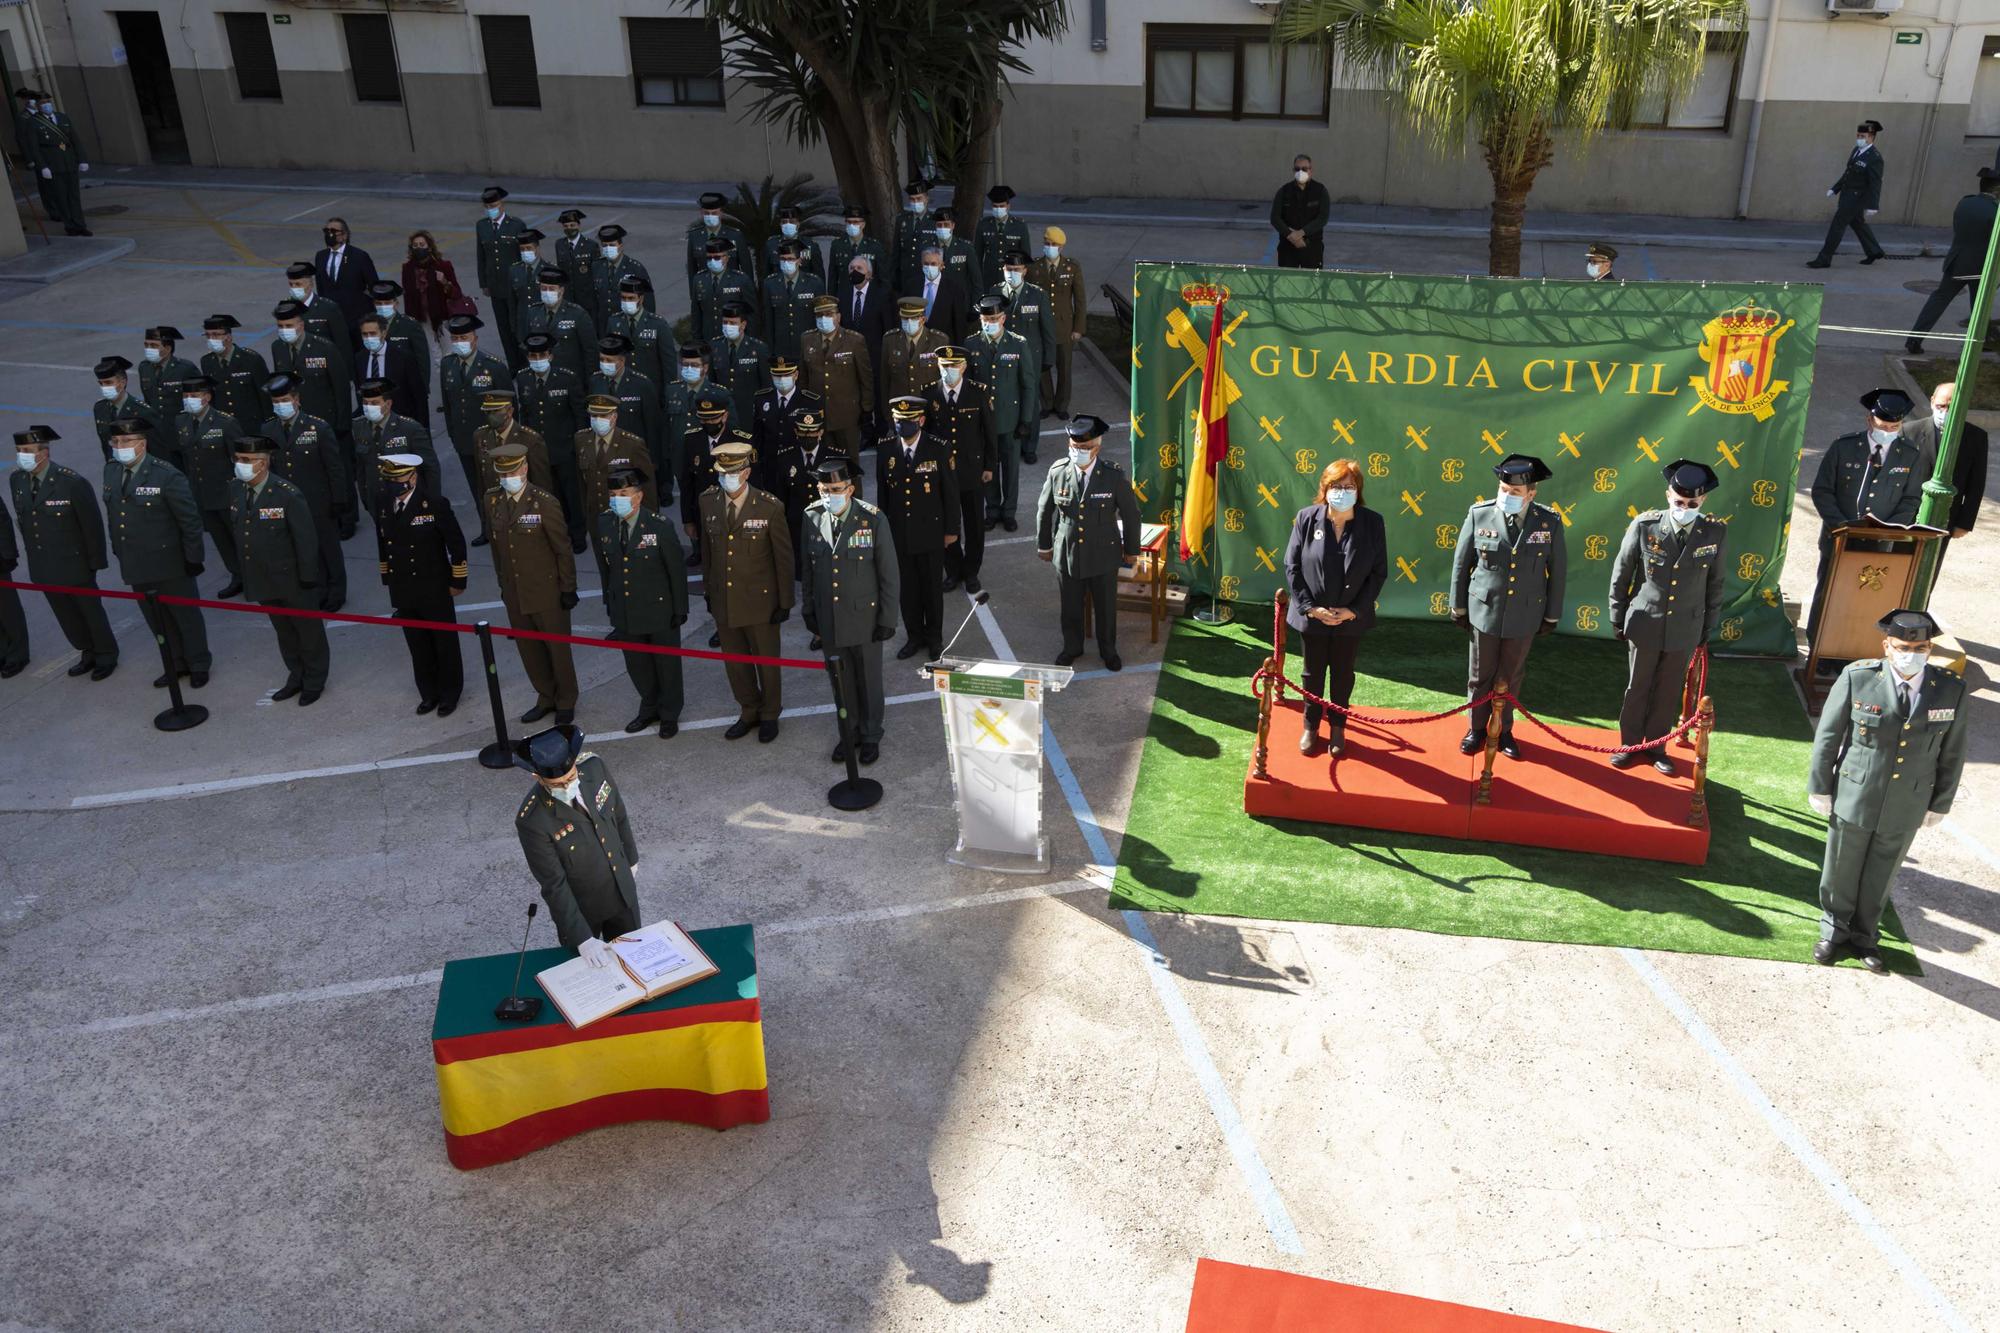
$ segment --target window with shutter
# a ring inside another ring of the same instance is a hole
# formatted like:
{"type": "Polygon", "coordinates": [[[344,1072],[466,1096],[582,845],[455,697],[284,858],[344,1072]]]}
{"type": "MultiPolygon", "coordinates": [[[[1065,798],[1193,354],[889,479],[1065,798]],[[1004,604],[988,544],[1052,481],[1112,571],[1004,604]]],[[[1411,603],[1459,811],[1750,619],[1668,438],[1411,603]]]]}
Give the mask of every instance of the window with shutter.
{"type": "Polygon", "coordinates": [[[637,100],[640,105],[723,107],[724,103],[722,47],[717,23],[697,18],[627,18],[628,36],[637,100]]]}
{"type": "Polygon", "coordinates": [[[282,100],[281,86],[268,19],[264,13],[226,12],[222,15],[239,97],[248,100],[282,100]]]}
{"type": "Polygon", "coordinates": [[[352,81],[357,100],[366,103],[401,103],[402,96],[389,15],[383,14],[348,14],[341,15],[348,54],[352,81]]]}
{"type": "Polygon", "coordinates": [[[541,104],[537,67],[530,17],[525,15],[481,15],[478,19],[484,53],[491,106],[539,108],[541,104]]]}

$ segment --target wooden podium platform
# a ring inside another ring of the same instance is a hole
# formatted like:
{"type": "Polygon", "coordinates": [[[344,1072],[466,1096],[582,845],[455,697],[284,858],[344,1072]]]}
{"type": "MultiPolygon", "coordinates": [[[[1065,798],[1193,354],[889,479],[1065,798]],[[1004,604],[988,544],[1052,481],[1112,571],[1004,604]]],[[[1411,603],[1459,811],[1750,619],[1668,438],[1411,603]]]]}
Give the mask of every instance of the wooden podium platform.
{"type": "MultiPolygon", "coordinates": [[[[1343,755],[1306,757],[1297,748],[1303,725],[1303,704],[1289,698],[1272,707],[1266,775],[1257,776],[1254,754],[1244,785],[1244,809],[1249,815],[1700,865],[1708,856],[1709,828],[1688,822],[1694,790],[1692,750],[1677,742],[1668,748],[1682,771],[1670,779],[1644,763],[1621,771],[1610,766],[1607,756],[1576,751],[1556,744],[1522,718],[1514,728],[1524,759],[1497,758],[1489,804],[1476,803],[1483,756],[1459,754],[1464,715],[1410,725],[1348,724],[1343,755]]],[[[1616,732],[1558,726],[1559,733],[1589,745],[1616,745],[1616,732]]],[[[1414,716],[1376,709],[1380,716],[1414,716]]]]}

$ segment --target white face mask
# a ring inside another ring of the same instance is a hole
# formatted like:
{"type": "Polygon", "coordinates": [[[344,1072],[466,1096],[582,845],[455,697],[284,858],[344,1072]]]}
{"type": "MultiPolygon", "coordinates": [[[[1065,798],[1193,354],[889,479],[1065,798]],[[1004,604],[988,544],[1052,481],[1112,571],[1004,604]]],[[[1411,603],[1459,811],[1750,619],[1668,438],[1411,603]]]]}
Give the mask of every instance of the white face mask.
{"type": "Polygon", "coordinates": [[[924,212],[927,204],[927,199],[918,198],[906,200],[906,210],[913,214],[920,214],[924,212]]]}
{"type": "Polygon", "coordinates": [[[719,213],[703,213],[702,218],[703,225],[710,230],[719,228],[721,224],[721,217],[719,213]]]}
{"type": "Polygon", "coordinates": [[[189,395],[182,398],[183,411],[190,415],[198,415],[204,410],[206,403],[203,398],[189,395]]]}
{"type": "Polygon", "coordinates": [[[362,344],[365,349],[372,352],[381,350],[384,340],[378,335],[363,335],[362,344]]]}
{"type": "Polygon", "coordinates": [[[1865,137],[1857,137],[1855,144],[1856,149],[1859,150],[1867,148],[1870,141],[1865,137]]]}
{"type": "Polygon", "coordinates": [[[488,206],[485,210],[485,216],[489,219],[498,219],[501,214],[501,209],[496,206],[488,206]]]}
{"type": "Polygon", "coordinates": [[[738,473],[718,473],[718,483],[725,492],[732,495],[740,491],[744,485],[744,478],[738,473]]]}
{"type": "Polygon", "coordinates": [[[615,260],[621,252],[621,244],[614,242],[606,242],[601,247],[602,253],[605,258],[615,260]]]}
{"type": "Polygon", "coordinates": [[[385,417],[385,410],[380,404],[363,404],[362,410],[364,418],[371,423],[379,423],[385,417]]]}
{"type": "Polygon", "coordinates": [[[25,472],[32,472],[38,465],[38,453],[17,451],[16,460],[18,469],[25,472]]]}
{"type": "Polygon", "coordinates": [[[51,116],[55,115],[55,103],[48,101],[43,101],[40,105],[40,110],[44,115],[51,116]]]}
{"type": "Polygon", "coordinates": [[[505,476],[500,478],[500,484],[504,492],[510,495],[518,495],[525,489],[525,479],[519,476],[505,476]]]}
{"type": "Polygon", "coordinates": [[[1887,653],[1887,659],[1896,673],[1906,678],[1914,677],[1926,664],[1928,657],[1927,652],[1915,651],[1900,651],[1892,650],[1887,653]]]}
{"type": "Polygon", "coordinates": [[[830,334],[834,331],[835,321],[832,316],[820,316],[815,319],[815,328],[823,334],[830,334]]]}
{"type": "Polygon", "coordinates": [[[934,282],[941,278],[941,265],[925,264],[921,267],[927,280],[934,282]]]}
{"type": "Polygon", "coordinates": [[[994,205],[992,209],[993,216],[998,220],[1004,221],[1009,216],[1009,207],[1006,205],[994,205]]]}
{"type": "Polygon", "coordinates": [[[900,320],[900,327],[906,336],[914,338],[919,332],[922,326],[922,320],[913,318],[900,320]]]}
{"type": "Polygon", "coordinates": [[[1878,446],[1886,447],[1894,443],[1900,436],[1900,432],[1896,430],[1886,430],[1871,428],[1868,433],[1869,439],[1878,446]]]}
{"type": "Polygon", "coordinates": [[[942,368],[941,373],[942,382],[947,386],[956,387],[962,380],[963,372],[955,368],[942,368]]]}
{"type": "Polygon", "coordinates": [[[127,446],[113,446],[112,455],[115,461],[121,465],[129,466],[136,462],[138,455],[138,451],[135,447],[127,446]]]}
{"type": "Polygon", "coordinates": [[[698,383],[702,377],[702,367],[698,365],[683,365],[680,369],[680,378],[685,383],[691,384],[698,383]]]}
{"type": "Polygon", "coordinates": [[[788,394],[793,390],[796,380],[794,376],[773,376],[773,387],[782,395],[788,394]]]}
{"type": "Polygon", "coordinates": [[[120,387],[115,384],[99,384],[100,397],[107,401],[115,401],[120,393],[120,387]]]}
{"type": "Polygon", "coordinates": [[[1295,169],[1294,175],[1296,183],[1303,185],[1310,179],[1310,169],[1295,169]]]}
{"type": "Polygon", "coordinates": [[[238,480],[247,484],[255,482],[257,471],[256,464],[238,461],[233,464],[234,474],[238,480]]]}
{"type": "Polygon", "coordinates": [[[1008,270],[1003,273],[1003,283],[1010,288],[1018,288],[1024,283],[1024,271],[1008,270]]]}
{"type": "Polygon", "coordinates": [[[1328,491],[1327,501],[1330,508],[1339,513],[1344,513],[1352,510],[1357,502],[1358,498],[1357,492],[1352,488],[1336,487],[1328,491]]]}
{"type": "Polygon", "coordinates": [[[1693,523],[1700,513],[1700,502],[1692,502],[1670,495],[1668,499],[1667,516],[1677,526],[1687,526],[1693,523]]]}
{"type": "Polygon", "coordinates": [[[306,301],[309,289],[301,285],[291,285],[288,289],[291,299],[298,301],[306,301]]]}
{"type": "Polygon", "coordinates": [[[847,493],[837,494],[830,494],[821,492],[821,501],[826,511],[837,517],[843,514],[848,505],[850,497],[847,493]]]}
{"type": "Polygon", "coordinates": [[[725,258],[718,256],[710,256],[706,261],[707,270],[712,273],[719,273],[725,270],[726,264],[725,258]]]}
{"type": "Polygon", "coordinates": [[[301,335],[301,330],[293,326],[282,326],[277,330],[279,339],[288,344],[296,343],[301,335]]]}
{"type": "Polygon", "coordinates": [[[997,339],[1002,329],[1002,323],[997,321],[992,322],[982,321],[981,327],[983,335],[989,339],[997,339]]]}
{"type": "Polygon", "coordinates": [[[850,222],[845,225],[845,233],[850,238],[858,238],[862,233],[862,225],[850,222]]]}
{"type": "Polygon", "coordinates": [[[612,432],[614,425],[613,418],[602,416],[595,416],[590,419],[590,427],[594,434],[600,437],[606,437],[612,432]]]}
{"type": "Polygon", "coordinates": [[[151,363],[159,363],[163,357],[163,349],[155,346],[148,346],[143,349],[142,356],[145,361],[151,363]]]}
{"type": "Polygon", "coordinates": [[[787,238],[797,237],[799,229],[798,224],[791,222],[781,223],[781,235],[787,238]]]}
{"type": "Polygon", "coordinates": [[[619,372],[619,366],[615,362],[607,360],[600,360],[598,367],[599,373],[606,377],[615,378],[619,372]]]}
{"type": "Polygon", "coordinates": [[[223,339],[211,337],[206,339],[206,343],[209,351],[215,353],[221,353],[225,347],[223,339]]]}
{"type": "Polygon", "coordinates": [[[1605,265],[1597,261],[1586,261],[1586,275],[1593,279],[1601,277],[1606,270],[1605,265]]]}
{"type": "Polygon", "coordinates": [[[471,356],[473,352],[473,343],[468,340],[453,340],[451,345],[454,353],[462,358],[471,356]]]}
{"type": "Polygon", "coordinates": [[[799,269],[799,264],[797,260],[781,259],[779,266],[782,273],[788,277],[796,275],[799,269]]]}
{"type": "Polygon", "coordinates": [[[1060,248],[1055,245],[1052,244],[1043,246],[1043,254],[1047,260],[1053,262],[1059,259],[1060,255],[1060,248]]]}
{"type": "Polygon", "coordinates": [[[519,259],[522,264],[535,264],[539,263],[539,256],[537,252],[529,250],[520,251],[519,259]]]}
{"type": "Polygon", "coordinates": [[[722,331],[726,340],[733,341],[741,339],[744,326],[739,323],[725,323],[722,327],[722,331]]]}
{"type": "Polygon", "coordinates": [[[273,403],[273,412],[280,420],[291,420],[297,413],[299,405],[290,401],[279,401],[273,403]]]}
{"type": "Polygon", "coordinates": [[[374,307],[376,315],[385,320],[393,319],[396,315],[396,307],[392,304],[387,305],[378,305],[374,307]]]}
{"type": "Polygon", "coordinates": [[[561,297],[560,290],[543,289],[539,292],[541,303],[548,307],[553,307],[560,303],[561,297]]]}
{"type": "Polygon", "coordinates": [[[1942,432],[1949,414],[1949,407],[1939,407],[1934,405],[1932,415],[1935,426],[1942,432]]]}
{"type": "Polygon", "coordinates": [[[641,302],[635,299],[621,299],[620,304],[621,313],[630,316],[635,316],[640,312],[641,302]]]}
{"type": "Polygon", "coordinates": [[[612,495],[608,497],[610,510],[620,518],[625,518],[630,516],[635,506],[633,498],[625,495],[612,495]]]}
{"type": "Polygon", "coordinates": [[[1097,452],[1093,449],[1080,448],[1072,446],[1068,451],[1069,459],[1073,466],[1080,469],[1087,468],[1093,463],[1097,452]]]}
{"type": "Polygon", "coordinates": [[[953,226],[946,225],[937,227],[934,232],[941,243],[949,244],[955,230],[953,226]]]}
{"type": "Polygon", "coordinates": [[[581,800],[581,790],[580,779],[574,779],[565,785],[558,787],[548,788],[551,796],[561,803],[568,805],[581,800]]]}
{"type": "Polygon", "coordinates": [[[538,374],[545,374],[550,370],[552,363],[549,358],[530,358],[528,364],[531,370],[538,374]]]}

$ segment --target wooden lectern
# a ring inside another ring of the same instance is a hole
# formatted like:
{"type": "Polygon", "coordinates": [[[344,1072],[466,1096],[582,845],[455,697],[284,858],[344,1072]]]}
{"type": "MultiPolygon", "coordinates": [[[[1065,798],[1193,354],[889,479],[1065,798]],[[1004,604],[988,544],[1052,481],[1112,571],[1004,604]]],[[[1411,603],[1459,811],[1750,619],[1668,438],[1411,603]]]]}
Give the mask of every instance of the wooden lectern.
{"type": "Polygon", "coordinates": [[[1818,633],[1811,643],[1801,682],[1809,707],[1816,712],[1831,685],[1819,677],[1821,663],[1843,663],[1880,655],[1882,634],[1877,622],[1890,612],[1908,605],[1926,545],[1947,535],[1942,529],[1917,526],[1895,526],[1858,522],[1834,528],[1829,572],[1813,617],[1818,633]]]}

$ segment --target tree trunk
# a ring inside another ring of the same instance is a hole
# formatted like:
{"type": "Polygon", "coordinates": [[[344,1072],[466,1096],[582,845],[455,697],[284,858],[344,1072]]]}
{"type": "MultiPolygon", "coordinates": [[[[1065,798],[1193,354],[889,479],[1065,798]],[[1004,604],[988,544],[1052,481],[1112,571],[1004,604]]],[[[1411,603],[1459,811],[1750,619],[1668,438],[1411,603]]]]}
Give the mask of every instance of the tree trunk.
{"type": "Polygon", "coordinates": [[[847,76],[837,54],[823,46],[781,6],[774,6],[770,18],[773,34],[786,42],[813,69],[826,93],[845,147],[834,147],[836,138],[829,124],[827,137],[843,189],[853,191],[848,202],[860,201],[871,210],[876,234],[886,240],[900,201],[892,110],[883,97],[863,94],[847,76]]]}
{"type": "Polygon", "coordinates": [[[1522,231],[1528,198],[1539,171],[1552,161],[1552,146],[1545,132],[1538,130],[1533,133],[1528,150],[1518,165],[1505,163],[1493,142],[1484,146],[1493,195],[1489,210],[1489,275],[1494,276],[1520,277],[1522,231]]]}
{"type": "Polygon", "coordinates": [[[996,80],[995,86],[984,90],[972,105],[968,138],[955,177],[954,203],[960,214],[961,226],[976,227],[990,182],[992,149],[1001,117],[1001,90],[996,80]]]}

